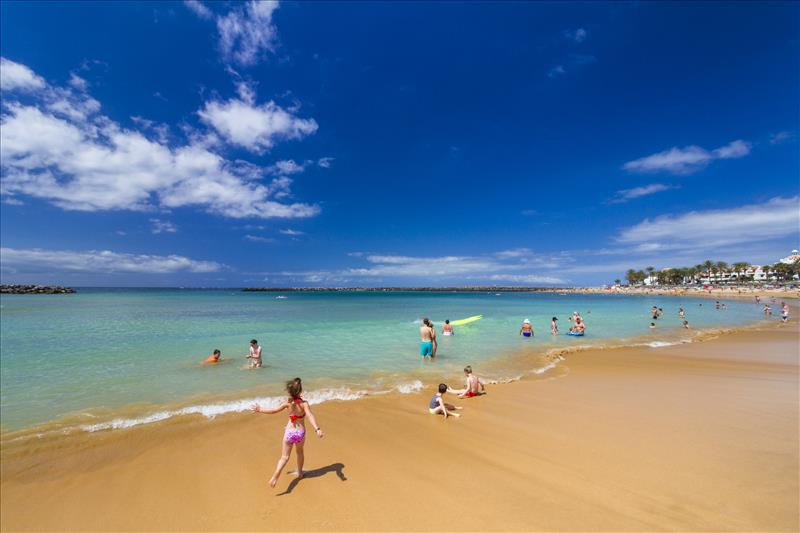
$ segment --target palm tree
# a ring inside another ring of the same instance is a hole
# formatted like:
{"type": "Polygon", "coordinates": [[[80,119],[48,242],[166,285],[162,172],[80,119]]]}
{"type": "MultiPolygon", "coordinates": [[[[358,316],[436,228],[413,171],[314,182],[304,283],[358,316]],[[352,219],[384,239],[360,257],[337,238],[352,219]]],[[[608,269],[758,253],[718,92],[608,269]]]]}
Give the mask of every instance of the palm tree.
{"type": "Polygon", "coordinates": [[[637,273],[634,269],[630,269],[626,272],[625,277],[627,281],[628,281],[629,285],[634,285],[636,281],[637,277],[637,273]]]}
{"type": "Polygon", "coordinates": [[[701,269],[702,268],[705,270],[706,274],[710,281],[712,270],[714,268],[715,264],[714,262],[710,260],[706,260],[702,265],[701,269]]]}
{"type": "Polygon", "coordinates": [[[614,280],[615,285],[618,286],[619,286],[621,282],[622,281],[618,278],[614,280]]]}
{"type": "Polygon", "coordinates": [[[736,273],[737,282],[741,280],[743,276],[746,271],[751,265],[747,262],[735,262],[732,266],[733,271],[736,273]]]}
{"type": "Polygon", "coordinates": [[[724,278],[723,274],[726,274],[728,267],[727,263],[723,261],[718,261],[715,265],[716,270],[719,274],[720,279],[724,278]]]}

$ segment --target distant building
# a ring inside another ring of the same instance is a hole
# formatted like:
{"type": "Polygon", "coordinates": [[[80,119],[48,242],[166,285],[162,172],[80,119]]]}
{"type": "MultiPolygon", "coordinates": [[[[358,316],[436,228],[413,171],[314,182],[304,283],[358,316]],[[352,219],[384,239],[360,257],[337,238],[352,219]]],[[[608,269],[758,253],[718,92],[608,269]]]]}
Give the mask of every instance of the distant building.
{"type": "Polygon", "coordinates": [[[793,250],[792,250],[791,254],[788,256],[780,260],[780,263],[788,264],[792,264],[800,260],[800,251],[799,253],[797,249],[793,250]]]}

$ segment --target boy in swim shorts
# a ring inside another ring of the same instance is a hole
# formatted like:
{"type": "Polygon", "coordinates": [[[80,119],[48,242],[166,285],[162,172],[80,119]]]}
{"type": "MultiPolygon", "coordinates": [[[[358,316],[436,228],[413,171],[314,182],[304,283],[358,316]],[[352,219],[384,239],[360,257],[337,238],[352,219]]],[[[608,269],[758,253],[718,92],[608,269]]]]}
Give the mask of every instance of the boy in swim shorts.
{"type": "Polygon", "coordinates": [[[435,355],[434,345],[435,339],[435,332],[429,319],[427,317],[422,319],[422,325],[420,328],[421,341],[420,348],[420,356],[424,358],[433,358],[435,355]]]}
{"type": "Polygon", "coordinates": [[[255,338],[250,341],[249,355],[245,356],[250,360],[249,365],[249,369],[262,368],[262,347],[258,345],[258,342],[255,338]]]}
{"type": "Polygon", "coordinates": [[[448,388],[448,392],[458,395],[459,398],[466,398],[478,396],[485,393],[485,386],[483,381],[473,373],[471,365],[467,365],[464,369],[466,380],[465,388],[460,390],[455,390],[448,388]]]}

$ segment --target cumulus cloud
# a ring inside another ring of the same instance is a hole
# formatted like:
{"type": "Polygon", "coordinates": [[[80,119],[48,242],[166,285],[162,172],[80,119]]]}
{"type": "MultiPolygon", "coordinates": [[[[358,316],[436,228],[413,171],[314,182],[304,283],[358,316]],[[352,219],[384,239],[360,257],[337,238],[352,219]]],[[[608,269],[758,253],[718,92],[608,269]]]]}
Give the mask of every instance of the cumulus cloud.
{"type": "Polygon", "coordinates": [[[708,150],[694,145],[681,148],[677,147],[625,163],[623,169],[633,172],[667,172],[680,175],[690,174],[701,170],[714,160],[740,158],[749,154],[752,147],[751,143],[741,140],[735,140],[728,144],[713,150],[708,150]]]}
{"type": "Polygon", "coordinates": [[[288,178],[278,178],[269,183],[260,182],[261,171],[254,165],[244,162],[227,160],[210,150],[206,143],[190,139],[190,143],[169,145],[157,135],[151,140],[142,131],[126,128],[100,113],[100,103],[86,95],[64,87],[56,87],[46,84],[32,93],[36,102],[23,104],[4,94],[4,105],[0,123],[0,163],[2,170],[0,193],[10,196],[26,195],[43,199],[63,209],[88,211],[105,210],[132,210],[145,211],[157,208],[199,207],[209,212],[232,218],[309,217],[320,212],[317,206],[299,203],[285,203],[279,200],[290,195],[288,178]]]}
{"type": "Polygon", "coordinates": [[[4,58],[0,58],[0,90],[4,91],[23,90],[21,91],[40,89],[44,88],[46,84],[44,79],[34,73],[29,67],[4,58]]]}
{"type": "Polygon", "coordinates": [[[313,118],[303,119],[272,101],[257,105],[252,89],[245,84],[239,84],[239,98],[233,98],[225,101],[211,100],[198,113],[202,121],[215,129],[220,136],[230,143],[244,148],[252,152],[259,154],[273,147],[278,140],[297,140],[317,132],[318,124],[313,118]]]}
{"type": "Polygon", "coordinates": [[[279,5],[277,1],[257,0],[252,0],[241,6],[235,8],[227,14],[216,19],[219,35],[221,52],[226,59],[243,66],[250,66],[255,64],[269,52],[274,52],[277,36],[277,30],[272,21],[272,15],[279,5]]]}
{"type": "Polygon", "coordinates": [[[274,53],[277,42],[277,29],[272,20],[273,14],[280,4],[276,1],[260,0],[251,0],[235,7],[225,14],[216,16],[205,4],[197,0],[185,0],[184,5],[202,20],[215,20],[218,34],[220,53],[226,62],[242,66],[251,66],[256,64],[269,53],[274,53]]]}
{"type": "Polygon", "coordinates": [[[800,231],[800,196],[786,198],[774,198],[764,203],[719,210],[695,211],[677,215],[667,214],[651,220],[647,219],[621,231],[617,238],[617,242],[629,244],[645,244],[674,249],[696,246],[708,249],[735,243],[760,242],[796,234],[800,231]]]}
{"type": "Polygon", "coordinates": [[[169,274],[179,272],[202,273],[217,272],[225,267],[221,264],[209,261],[199,261],[177,255],[164,256],[122,253],[107,251],[74,251],[30,249],[0,248],[0,264],[4,270],[12,270],[16,274],[47,272],[123,273],[169,274]]]}
{"type": "Polygon", "coordinates": [[[151,231],[153,234],[168,233],[176,233],[178,230],[177,226],[172,223],[173,222],[165,221],[155,218],[151,218],[150,221],[152,225],[151,231]]]}
{"type": "Polygon", "coordinates": [[[623,203],[635,199],[675,188],[674,186],[660,183],[655,183],[644,186],[637,187],[629,189],[624,189],[617,192],[611,203],[623,203]]]}

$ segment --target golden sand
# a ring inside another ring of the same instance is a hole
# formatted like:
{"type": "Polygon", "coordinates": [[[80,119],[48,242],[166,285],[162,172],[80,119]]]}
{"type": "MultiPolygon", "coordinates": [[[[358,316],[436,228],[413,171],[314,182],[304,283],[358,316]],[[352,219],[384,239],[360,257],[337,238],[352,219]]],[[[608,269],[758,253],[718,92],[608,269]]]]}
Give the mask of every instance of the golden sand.
{"type": "Polygon", "coordinates": [[[329,402],[313,408],[327,435],[321,440],[309,434],[306,448],[308,476],[300,482],[285,474],[273,490],[266,485],[278,457],[285,416],[234,414],[211,421],[187,418],[138,428],[65,438],[54,444],[3,449],[0,521],[3,530],[108,530],[479,531],[653,531],[799,531],[798,500],[798,331],[795,324],[769,330],[732,333],[711,341],[656,349],[644,347],[572,353],[562,365],[562,377],[491,386],[486,396],[453,402],[464,407],[460,420],[427,415],[427,403],[432,392],[369,398],[353,402],[329,402]]]}

